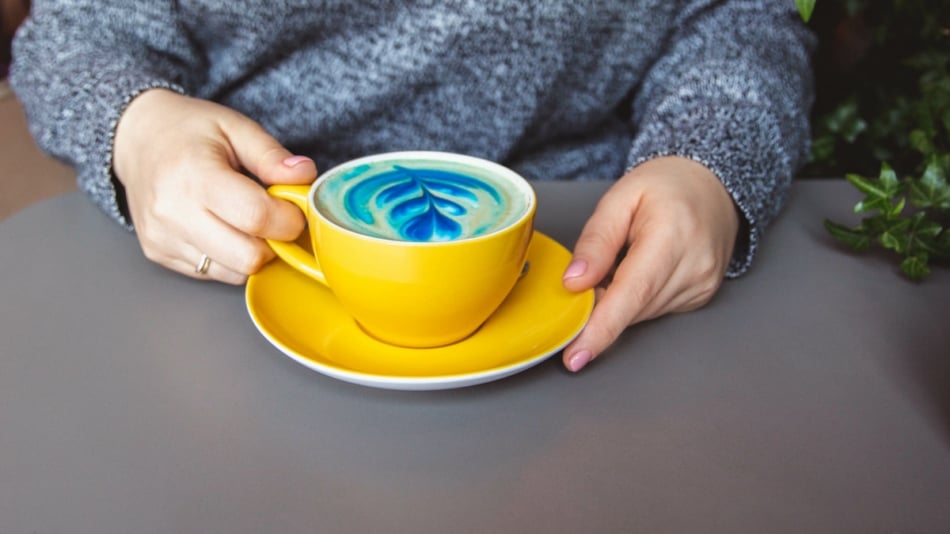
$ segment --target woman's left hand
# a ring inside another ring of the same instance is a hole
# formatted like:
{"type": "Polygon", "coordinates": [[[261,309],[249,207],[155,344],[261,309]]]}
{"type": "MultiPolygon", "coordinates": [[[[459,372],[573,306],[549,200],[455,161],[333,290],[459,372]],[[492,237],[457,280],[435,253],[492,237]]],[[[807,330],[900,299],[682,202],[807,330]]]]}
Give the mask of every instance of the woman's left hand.
{"type": "Polygon", "coordinates": [[[683,157],[662,157],[647,161],[630,170],[605,193],[583,229],[575,247],[572,261],[565,271],[563,283],[571,291],[581,291],[596,287],[596,303],[587,325],[576,339],[563,350],[563,363],[569,370],[577,372],[608,348],[629,325],[669,313],[693,310],[709,302],[722,283],[735,245],[739,223],[739,215],[731,197],[717,177],[703,165],[683,157]]]}

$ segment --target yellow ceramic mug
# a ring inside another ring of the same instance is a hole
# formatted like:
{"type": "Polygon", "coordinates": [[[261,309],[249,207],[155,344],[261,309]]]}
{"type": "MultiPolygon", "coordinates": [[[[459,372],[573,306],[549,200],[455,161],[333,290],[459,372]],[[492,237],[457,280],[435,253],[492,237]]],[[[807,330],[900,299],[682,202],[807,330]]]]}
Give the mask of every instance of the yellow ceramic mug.
{"type": "Polygon", "coordinates": [[[295,203],[306,214],[313,253],[292,242],[268,241],[280,258],[295,268],[329,287],[350,315],[372,336],[388,343],[412,347],[432,347],[450,344],[471,335],[499,307],[522,273],[532,232],[537,199],[529,183],[514,171],[490,161],[457,154],[437,152],[394,152],[357,159],[340,165],[322,174],[311,186],[276,185],[268,193],[295,203]]]}

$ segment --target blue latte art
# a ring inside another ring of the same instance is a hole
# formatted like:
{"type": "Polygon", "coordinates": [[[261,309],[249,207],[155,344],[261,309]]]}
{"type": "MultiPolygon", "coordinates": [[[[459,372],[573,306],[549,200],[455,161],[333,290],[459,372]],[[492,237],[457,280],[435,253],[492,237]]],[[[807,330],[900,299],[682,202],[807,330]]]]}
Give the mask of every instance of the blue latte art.
{"type": "Polygon", "coordinates": [[[315,200],[319,210],[339,225],[373,237],[418,242],[442,242],[479,236],[509,225],[520,217],[526,208],[527,202],[517,186],[480,169],[464,167],[450,162],[402,161],[397,163],[383,161],[362,165],[326,179],[318,188],[315,200]]]}

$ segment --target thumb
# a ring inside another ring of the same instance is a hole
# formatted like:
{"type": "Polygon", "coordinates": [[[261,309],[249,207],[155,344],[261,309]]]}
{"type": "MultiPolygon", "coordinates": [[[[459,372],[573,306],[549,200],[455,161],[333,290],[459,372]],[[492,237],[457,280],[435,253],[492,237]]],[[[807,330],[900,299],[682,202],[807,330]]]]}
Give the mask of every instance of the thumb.
{"type": "Polygon", "coordinates": [[[608,192],[603,198],[585,225],[575,245],[572,260],[563,273],[563,285],[571,291],[582,291],[593,287],[605,279],[614,267],[618,255],[626,244],[632,215],[630,207],[617,204],[613,196],[608,192]]]}
{"type": "Polygon", "coordinates": [[[307,184],[313,182],[317,172],[316,165],[309,157],[293,154],[284,147],[261,126],[256,122],[242,115],[237,114],[222,125],[238,164],[266,184],[307,184]]]}

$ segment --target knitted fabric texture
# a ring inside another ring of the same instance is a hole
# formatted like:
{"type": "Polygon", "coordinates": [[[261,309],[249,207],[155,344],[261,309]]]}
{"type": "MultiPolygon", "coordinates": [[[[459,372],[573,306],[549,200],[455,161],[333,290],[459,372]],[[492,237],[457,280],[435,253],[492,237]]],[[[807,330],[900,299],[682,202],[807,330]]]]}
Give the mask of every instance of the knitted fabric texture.
{"type": "Polygon", "coordinates": [[[25,107],[33,136],[45,151],[75,167],[80,188],[120,223],[132,227],[121,207],[123,193],[111,169],[114,128],[127,103],[144,90],[160,87],[223,103],[257,120],[292,152],[311,156],[323,170],[351,158],[385,151],[418,149],[460,152],[501,162],[532,180],[617,179],[630,166],[660,155],[682,155],[707,165],[723,182],[746,220],[728,275],[737,276],[749,267],[765,225],[778,214],[794,174],[807,158],[812,82],[808,60],[814,39],[797,17],[792,0],[727,1],[619,0],[471,0],[375,2],[344,0],[219,1],[39,0],[15,40],[11,84],[25,107]]]}

